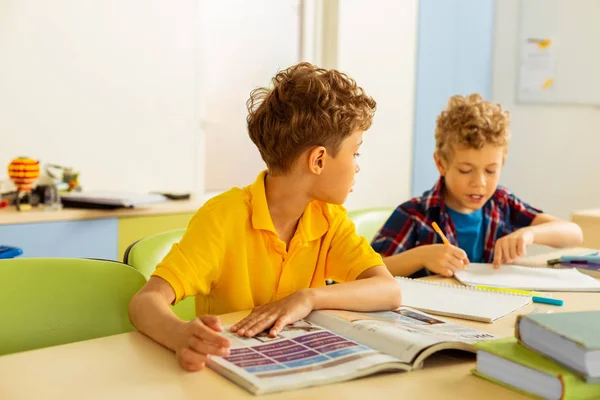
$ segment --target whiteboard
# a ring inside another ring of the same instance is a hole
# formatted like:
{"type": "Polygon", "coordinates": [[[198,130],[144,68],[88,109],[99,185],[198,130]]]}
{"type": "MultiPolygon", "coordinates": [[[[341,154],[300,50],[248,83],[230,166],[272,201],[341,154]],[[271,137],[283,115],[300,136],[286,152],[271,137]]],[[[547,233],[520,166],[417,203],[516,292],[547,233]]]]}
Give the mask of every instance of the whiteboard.
{"type": "Polygon", "coordinates": [[[600,40],[600,25],[597,20],[600,15],[600,0],[520,0],[519,23],[517,69],[517,101],[523,103],[554,103],[600,105],[600,55],[598,51],[600,40]],[[527,43],[529,39],[550,39],[553,62],[553,82],[545,89],[533,89],[527,86],[527,81],[523,79],[526,68],[527,43]]]}

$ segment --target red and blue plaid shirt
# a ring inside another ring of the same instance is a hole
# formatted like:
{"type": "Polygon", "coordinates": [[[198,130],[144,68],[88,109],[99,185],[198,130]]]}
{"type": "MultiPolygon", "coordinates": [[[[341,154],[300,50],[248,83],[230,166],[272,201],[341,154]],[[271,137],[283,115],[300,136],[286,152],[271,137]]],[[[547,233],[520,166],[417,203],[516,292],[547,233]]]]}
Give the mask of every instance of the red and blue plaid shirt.
{"type": "MultiPolygon", "coordinates": [[[[398,206],[375,237],[372,243],[374,250],[385,257],[400,253],[422,245],[442,243],[441,239],[432,228],[432,222],[436,221],[452,245],[459,246],[455,227],[444,203],[443,196],[444,181],[441,177],[432,190],[424,192],[422,196],[414,198],[398,206]]],[[[484,243],[484,250],[483,257],[486,262],[493,262],[494,248],[496,240],[516,230],[530,225],[535,217],[542,212],[519,199],[504,187],[498,186],[495,192],[483,207],[483,213],[484,223],[487,228],[484,243]]],[[[424,268],[414,273],[412,277],[420,277],[430,275],[429,271],[424,268]]]]}

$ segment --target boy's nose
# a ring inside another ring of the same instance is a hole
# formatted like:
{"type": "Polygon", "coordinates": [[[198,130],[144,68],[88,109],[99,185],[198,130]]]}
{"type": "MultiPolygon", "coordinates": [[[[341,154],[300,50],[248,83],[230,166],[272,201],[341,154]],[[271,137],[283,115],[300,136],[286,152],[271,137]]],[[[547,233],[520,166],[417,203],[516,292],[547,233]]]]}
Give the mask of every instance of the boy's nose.
{"type": "Polygon", "coordinates": [[[471,185],[475,187],[478,187],[485,186],[486,182],[486,178],[485,175],[482,174],[475,177],[474,178],[471,182],[471,185]]]}
{"type": "Polygon", "coordinates": [[[358,163],[356,163],[355,168],[355,173],[361,172],[360,171],[360,167],[358,163]]]}

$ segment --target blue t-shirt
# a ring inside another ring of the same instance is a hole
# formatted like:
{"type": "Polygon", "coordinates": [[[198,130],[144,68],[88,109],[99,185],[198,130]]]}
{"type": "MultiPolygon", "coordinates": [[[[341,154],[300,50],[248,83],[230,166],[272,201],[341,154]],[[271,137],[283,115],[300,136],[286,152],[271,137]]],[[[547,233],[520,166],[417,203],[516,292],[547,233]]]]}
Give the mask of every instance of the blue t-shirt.
{"type": "Polygon", "coordinates": [[[484,253],[484,247],[485,229],[483,215],[483,208],[468,214],[461,213],[447,207],[448,212],[455,226],[457,237],[459,247],[466,252],[470,262],[485,262],[483,257],[484,253]]]}

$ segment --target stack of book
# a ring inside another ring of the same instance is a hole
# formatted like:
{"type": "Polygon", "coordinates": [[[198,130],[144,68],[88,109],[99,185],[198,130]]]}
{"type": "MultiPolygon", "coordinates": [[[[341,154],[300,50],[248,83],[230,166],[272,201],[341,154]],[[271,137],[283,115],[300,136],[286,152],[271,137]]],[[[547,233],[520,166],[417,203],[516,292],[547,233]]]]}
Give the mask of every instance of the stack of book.
{"type": "Polygon", "coordinates": [[[547,399],[600,399],[600,311],[589,312],[572,312],[552,314],[531,314],[518,317],[515,332],[516,338],[508,338],[477,343],[477,366],[473,374],[526,394],[547,399]]]}

